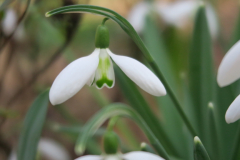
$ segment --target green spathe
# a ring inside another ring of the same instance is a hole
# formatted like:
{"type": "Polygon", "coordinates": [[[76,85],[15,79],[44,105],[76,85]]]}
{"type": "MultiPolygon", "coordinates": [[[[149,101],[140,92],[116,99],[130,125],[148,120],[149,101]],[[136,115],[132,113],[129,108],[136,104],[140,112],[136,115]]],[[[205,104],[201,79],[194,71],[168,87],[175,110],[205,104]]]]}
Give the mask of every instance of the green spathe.
{"type": "Polygon", "coordinates": [[[108,48],[109,46],[109,31],[107,27],[103,24],[102,24],[98,26],[95,37],[95,47],[98,48],[108,48]]]}
{"type": "Polygon", "coordinates": [[[119,141],[119,139],[117,135],[112,131],[107,131],[104,135],[103,140],[105,153],[108,154],[116,154],[118,149],[119,141]]]}

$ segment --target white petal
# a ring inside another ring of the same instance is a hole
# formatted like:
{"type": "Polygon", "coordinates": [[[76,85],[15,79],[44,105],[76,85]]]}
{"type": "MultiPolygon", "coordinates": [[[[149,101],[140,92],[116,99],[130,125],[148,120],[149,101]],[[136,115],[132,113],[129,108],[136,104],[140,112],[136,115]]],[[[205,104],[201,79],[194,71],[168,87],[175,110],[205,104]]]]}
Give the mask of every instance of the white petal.
{"type": "Polygon", "coordinates": [[[238,120],[239,118],[240,120],[240,94],[231,104],[228,109],[225,116],[225,119],[227,123],[232,123],[238,120]]]}
{"type": "Polygon", "coordinates": [[[53,160],[71,160],[70,156],[66,149],[61,145],[54,141],[50,139],[45,138],[41,138],[39,143],[38,146],[38,151],[46,158],[53,160]]]}
{"type": "Polygon", "coordinates": [[[196,1],[184,1],[168,3],[160,1],[156,7],[158,12],[165,22],[169,24],[174,25],[178,27],[183,27],[189,20],[196,7],[197,3],[196,1]]]}
{"type": "Polygon", "coordinates": [[[212,38],[216,38],[218,34],[219,30],[218,20],[217,15],[213,7],[209,4],[208,6],[207,4],[206,11],[206,15],[209,27],[209,30],[212,38]]]}
{"type": "Polygon", "coordinates": [[[88,156],[83,156],[76,159],[74,160],[102,160],[102,157],[101,156],[91,155],[86,155],[88,156]]]}
{"type": "Polygon", "coordinates": [[[89,86],[92,86],[93,84],[94,78],[95,76],[95,72],[89,79],[86,84],[89,86]]]}
{"type": "Polygon", "coordinates": [[[14,30],[17,24],[17,17],[16,12],[12,9],[8,9],[5,14],[6,14],[2,23],[2,27],[3,31],[7,36],[11,34],[14,30]]]}
{"type": "Polygon", "coordinates": [[[12,150],[8,158],[8,160],[17,160],[17,155],[16,151],[12,150]]]}
{"type": "Polygon", "coordinates": [[[128,21],[129,21],[137,32],[141,32],[144,26],[144,24],[145,18],[149,10],[149,6],[148,2],[143,2],[145,1],[141,2],[134,6],[130,12],[128,17],[128,21]]]}
{"type": "Polygon", "coordinates": [[[98,65],[99,59],[99,53],[100,49],[95,49],[95,50],[91,55],[84,57],[78,59],[69,64],[66,68],[64,68],[54,81],[50,90],[50,102],[54,105],[59,104],[64,102],[73,96],[88,82],[90,78],[94,73],[98,65]]]}
{"type": "Polygon", "coordinates": [[[115,77],[114,73],[113,66],[112,62],[108,54],[106,49],[101,49],[100,52],[99,59],[99,63],[95,73],[95,77],[94,81],[95,85],[98,89],[102,89],[105,85],[108,88],[112,88],[114,86],[115,82],[115,77]]]}
{"type": "Polygon", "coordinates": [[[240,78],[240,71],[239,73],[240,67],[240,41],[238,41],[227,53],[224,57],[220,65],[218,70],[217,81],[219,85],[219,86],[223,87],[228,85],[232,83],[238,79],[240,78]]]}
{"type": "Polygon", "coordinates": [[[116,55],[114,54],[108,49],[108,52],[111,57],[114,61],[129,78],[133,81],[141,88],[147,92],[155,96],[161,96],[166,95],[166,91],[162,83],[161,82],[151,70],[146,67],[146,66],[134,59],[129,57],[116,55]]]}
{"type": "Polygon", "coordinates": [[[126,160],[164,160],[163,158],[154,154],[147,152],[139,151],[136,151],[128,153],[123,156],[126,160]]]}
{"type": "MultiPolygon", "coordinates": [[[[122,157],[122,155],[121,155],[115,154],[117,155],[110,155],[104,156],[102,160],[123,160],[122,157]]],[[[125,160],[125,159],[124,158],[124,160],[125,160]]]]}

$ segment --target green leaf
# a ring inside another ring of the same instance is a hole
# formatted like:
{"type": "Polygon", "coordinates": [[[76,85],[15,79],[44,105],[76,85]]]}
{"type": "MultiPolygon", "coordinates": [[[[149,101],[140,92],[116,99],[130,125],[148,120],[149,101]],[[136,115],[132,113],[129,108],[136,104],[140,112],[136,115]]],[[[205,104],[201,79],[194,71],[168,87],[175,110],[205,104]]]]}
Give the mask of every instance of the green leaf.
{"type": "Polygon", "coordinates": [[[198,137],[195,137],[194,140],[194,160],[210,160],[210,159],[206,150],[201,141],[198,137]]]}
{"type": "Polygon", "coordinates": [[[136,122],[143,130],[147,136],[150,142],[154,147],[159,154],[167,160],[169,159],[169,157],[167,153],[153,133],[151,131],[148,126],[138,113],[132,109],[124,104],[116,103],[105,107],[94,116],[93,116],[91,120],[86,124],[84,132],[80,135],[75,147],[75,149],[76,153],[81,154],[85,151],[85,148],[88,140],[98,129],[106,120],[110,118],[115,116],[126,117],[130,118],[136,122]]]}
{"type": "Polygon", "coordinates": [[[35,160],[36,156],[38,143],[41,135],[46,116],[49,100],[49,90],[47,90],[39,95],[35,100],[29,109],[25,118],[22,130],[19,141],[18,150],[18,160],[35,160]]]}
{"type": "Polygon", "coordinates": [[[212,45],[211,38],[207,21],[206,14],[205,5],[202,3],[199,7],[196,14],[195,23],[193,34],[192,43],[191,49],[189,57],[189,85],[192,101],[193,99],[193,108],[195,115],[195,125],[199,126],[198,128],[198,132],[201,138],[205,134],[206,130],[204,129],[206,125],[206,120],[205,116],[207,113],[207,107],[209,102],[213,100],[214,72],[213,68],[212,49],[212,45]]]}
{"type": "Polygon", "coordinates": [[[212,102],[211,101],[208,105],[208,131],[209,129],[208,140],[210,145],[208,151],[209,149],[209,154],[212,159],[220,159],[219,156],[220,158],[219,153],[220,155],[219,149],[221,145],[220,141],[219,140],[219,132],[218,123],[216,123],[216,121],[215,108],[216,108],[212,102]]]}
{"type": "Polygon", "coordinates": [[[146,143],[142,142],[141,145],[141,151],[143,151],[155,154],[155,152],[153,148],[149,145],[146,143]]]}

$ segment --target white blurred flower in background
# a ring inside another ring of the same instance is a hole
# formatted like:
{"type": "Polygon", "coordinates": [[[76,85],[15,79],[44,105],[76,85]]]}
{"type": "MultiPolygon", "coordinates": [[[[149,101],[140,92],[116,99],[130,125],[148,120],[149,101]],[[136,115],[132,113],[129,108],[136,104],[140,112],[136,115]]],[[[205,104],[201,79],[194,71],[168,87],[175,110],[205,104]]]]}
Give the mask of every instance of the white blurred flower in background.
{"type": "Polygon", "coordinates": [[[1,24],[2,29],[3,33],[7,36],[10,36],[14,31],[16,27],[17,27],[17,28],[14,34],[13,38],[16,40],[20,40],[24,38],[25,33],[23,24],[21,24],[17,26],[18,17],[17,14],[14,9],[10,8],[6,10],[3,20],[1,24]]]}
{"type": "MultiPolygon", "coordinates": [[[[150,11],[154,11],[159,14],[159,15],[166,24],[175,26],[180,29],[185,27],[193,18],[196,12],[197,8],[202,2],[190,0],[178,0],[180,1],[172,2],[166,2],[162,1],[152,2],[142,1],[135,5],[130,12],[128,18],[129,21],[133,26],[137,32],[141,32],[144,26],[145,18],[150,11]]],[[[206,14],[210,32],[212,37],[212,38],[216,38],[217,35],[219,30],[218,25],[218,19],[213,7],[209,4],[207,4],[206,7],[206,14]]]]}
{"type": "Polygon", "coordinates": [[[3,21],[1,25],[2,25],[2,29],[5,35],[9,36],[14,30],[17,24],[17,16],[16,12],[13,9],[9,8],[11,9],[7,9],[5,13],[3,21]]]}
{"type": "MultiPolygon", "coordinates": [[[[41,138],[38,145],[38,151],[42,157],[43,157],[48,160],[71,160],[69,153],[67,151],[62,145],[55,141],[51,139],[47,138],[41,138]]],[[[9,157],[8,160],[17,160],[17,155],[15,151],[13,151],[9,157]]]]}

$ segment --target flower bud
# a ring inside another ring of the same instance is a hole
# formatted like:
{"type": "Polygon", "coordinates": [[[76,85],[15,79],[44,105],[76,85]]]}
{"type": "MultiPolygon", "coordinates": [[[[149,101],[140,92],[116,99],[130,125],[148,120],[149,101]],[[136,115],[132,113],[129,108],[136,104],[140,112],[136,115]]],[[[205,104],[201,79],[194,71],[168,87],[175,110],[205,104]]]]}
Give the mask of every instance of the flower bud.
{"type": "Polygon", "coordinates": [[[104,49],[109,47],[109,31],[107,27],[103,24],[102,24],[98,26],[95,37],[95,47],[98,48],[104,48],[104,49]]]}
{"type": "Polygon", "coordinates": [[[112,131],[107,131],[104,135],[103,140],[105,153],[108,154],[116,154],[118,149],[119,141],[119,139],[117,135],[112,131]]]}

